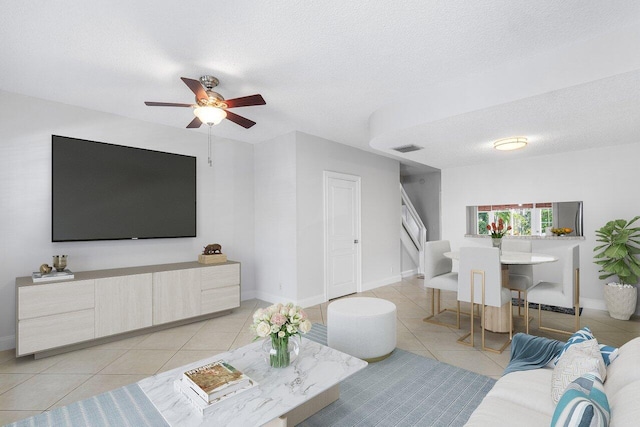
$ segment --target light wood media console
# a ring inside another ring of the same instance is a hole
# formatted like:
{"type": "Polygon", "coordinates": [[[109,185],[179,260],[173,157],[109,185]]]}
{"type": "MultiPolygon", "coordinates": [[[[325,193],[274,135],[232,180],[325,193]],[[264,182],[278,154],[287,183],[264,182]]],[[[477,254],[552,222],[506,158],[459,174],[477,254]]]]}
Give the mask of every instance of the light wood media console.
{"type": "Polygon", "coordinates": [[[240,306],[240,262],[229,261],[224,263],[207,265],[191,262],[80,272],[76,272],[73,280],[34,284],[31,277],[16,278],[16,356],[34,354],[36,358],[119,338],[191,322],[227,313],[240,306]]]}

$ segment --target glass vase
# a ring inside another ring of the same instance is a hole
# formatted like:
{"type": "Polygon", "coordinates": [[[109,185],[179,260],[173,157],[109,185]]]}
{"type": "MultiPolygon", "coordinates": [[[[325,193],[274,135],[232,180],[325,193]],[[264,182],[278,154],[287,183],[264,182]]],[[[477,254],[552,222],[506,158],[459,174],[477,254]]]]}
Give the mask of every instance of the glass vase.
{"type": "Polygon", "coordinates": [[[501,251],[502,238],[492,238],[492,246],[499,249],[500,253],[501,251]]]}
{"type": "Polygon", "coordinates": [[[284,368],[290,365],[296,358],[299,352],[299,345],[297,340],[293,337],[286,336],[284,337],[278,337],[277,334],[272,334],[270,339],[265,340],[262,346],[266,356],[267,361],[271,367],[278,368],[284,368]]]}

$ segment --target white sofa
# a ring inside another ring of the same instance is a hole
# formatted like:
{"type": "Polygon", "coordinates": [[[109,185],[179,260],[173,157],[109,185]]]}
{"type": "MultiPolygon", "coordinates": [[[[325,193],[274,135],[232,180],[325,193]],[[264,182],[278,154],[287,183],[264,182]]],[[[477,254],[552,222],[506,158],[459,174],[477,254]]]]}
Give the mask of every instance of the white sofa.
{"type": "MultiPolygon", "coordinates": [[[[555,408],[551,395],[552,367],[532,370],[512,372],[499,379],[491,390],[472,414],[466,426],[488,426],[495,427],[500,426],[537,427],[550,425],[555,408]]],[[[640,394],[640,336],[620,347],[618,356],[607,368],[607,375],[604,385],[611,412],[611,426],[623,427],[640,426],[640,405],[638,401],[640,394]]]]}

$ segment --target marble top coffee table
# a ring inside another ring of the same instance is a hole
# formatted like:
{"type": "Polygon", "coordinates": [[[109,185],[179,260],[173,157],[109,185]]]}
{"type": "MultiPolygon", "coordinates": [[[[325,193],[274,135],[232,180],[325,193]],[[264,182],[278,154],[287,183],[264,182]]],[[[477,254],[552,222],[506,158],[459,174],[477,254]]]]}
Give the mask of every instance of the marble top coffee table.
{"type": "Polygon", "coordinates": [[[240,348],[143,379],[138,384],[168,423],[173,426],[223,425],[228,426],[293,426],[339,398],[339,383],[356,372],[367,366],[367,362],[309,340],[302,338],[300,348],[300,352],[296,360],[287,368],[272,368],[268,366],[261,348],[262,341],[255,342],[240,348]],[[174,389],[174,381],[180,378],[183,372],[210,362],[223,359],[259,383],[257,387],[250,389],[217,403],[216,409],[203,418],[182,395],[174,389]]]}

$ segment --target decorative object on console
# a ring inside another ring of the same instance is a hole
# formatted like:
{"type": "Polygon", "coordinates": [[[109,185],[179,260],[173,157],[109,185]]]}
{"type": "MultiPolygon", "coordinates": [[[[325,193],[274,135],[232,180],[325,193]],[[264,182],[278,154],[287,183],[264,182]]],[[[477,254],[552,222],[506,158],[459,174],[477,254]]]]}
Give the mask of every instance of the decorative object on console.
{"type": "Polygon", "coordinates": [[[217,244],[210,244],[204,247],[203,253],[198,256],[198,262],[202,264],[212,264],[223,263],[227,261],[227,256],[221,252],[222,246],[216,243],[217,244]]]}
{"type": "Polygon", "coordinates": [[[42,264],[39,269],[40,273],[43,274],[47,274],[51,272],[52,271],[52,267],[47,264],[42,264]]]}
{"type": "Polygon", "coordinates": [[[220,244],[209,244],[204,248],[203,253],[204,255],[221,254],[221,248],[222,248],[220,244]]]}
{"type": "Polygon", "coordinates": [[[253,316],[253,324],[249,327],[256,335],[256,339],[270,337],[270,340],[266,340],[268,344],[264,344],[265,351],[268,351],[268,359],[270,366],[278,368],[283,367],[287,367],[291,362],[293,357],[297,356],[297,343],[289,339],[292,336],[305,334],[311,330],[312,324],[307,315],[302,308],[291,303],[283,304],[279,303],[270,306],[265,309],[258,309],[253,316]]]}
{"type": "Polygon", "coordinates": [[[53,266],[56,270],[56,271],[60,272],[64,271],[67,265],[67,255],[54,255],[53,258],[53,266]]]}
{"type": "Polygon", "coordinates": [[[640,217],[636,216],[628,222],[622,219],[610,221],[604,226],[596,231],[597,241],[604,244],[594,247],[594,262],[600,266],[600,279],[606,279],[614,275],[618,277],[620,283],[606,283],[604,290],[605,301],[610,315],[614,319],[628,320],[635,311],[637,299],[637,290],[635,286],[638,282],[640,275],[640,261],[636,256],[640,251],[640,227],[631,227],[640,217]]]}
{"type": "MultiPolygon", "coordinates": [[[[49,269],[49,273],[35,272],[32,273],[32,282],[35,283],[50,281],[67,280],[71,280],[75,277],[73,272],[67,269],[60,271],[54,270],[50,267],[48,265],[49,269]]],[[[42,272],[42,265],[41,270],[42,272]]]]}

